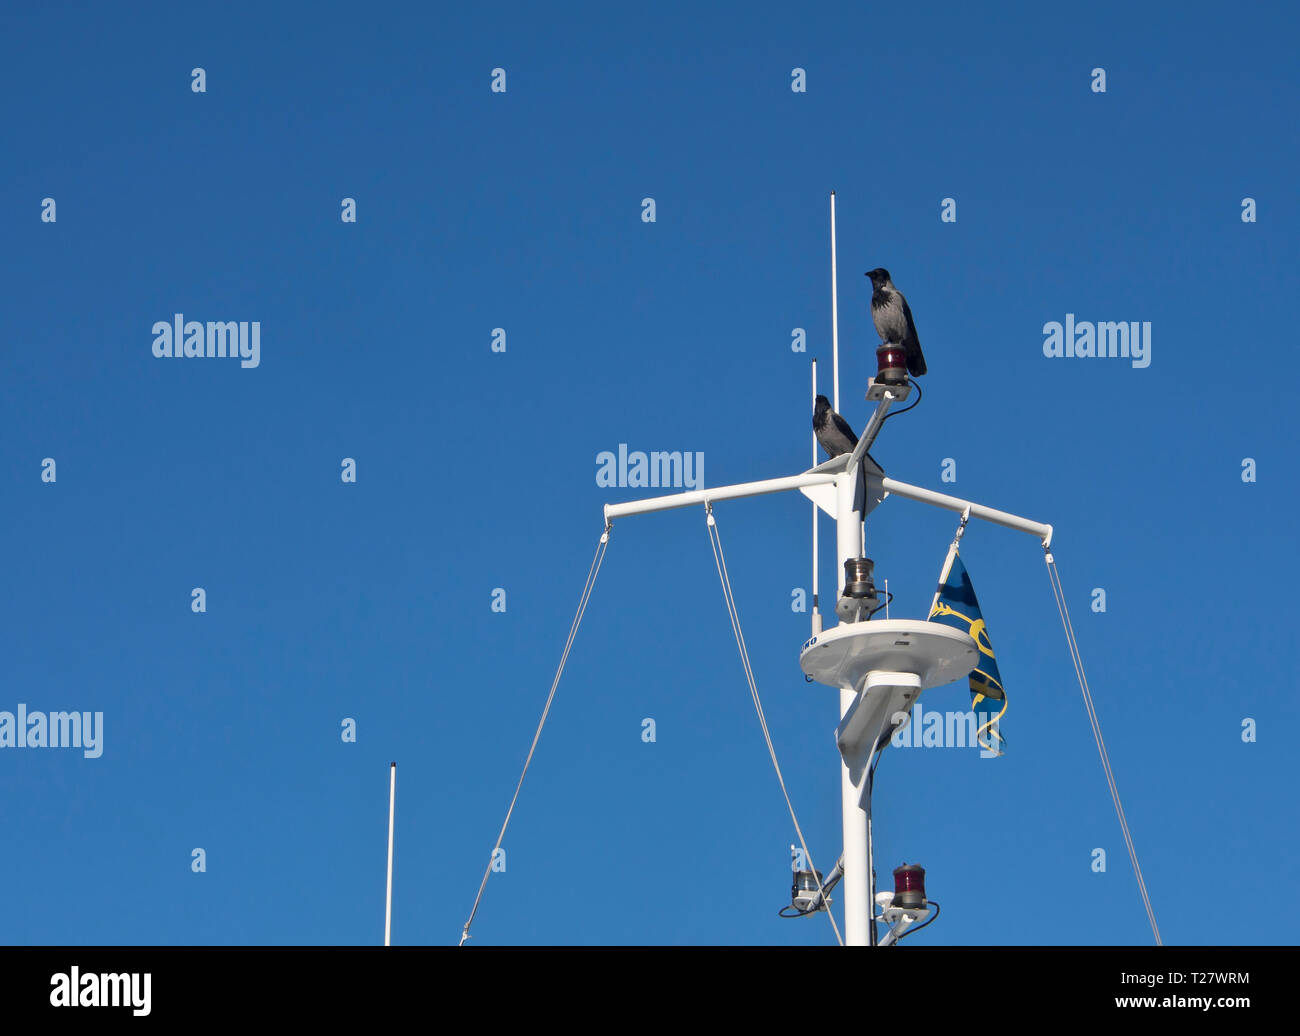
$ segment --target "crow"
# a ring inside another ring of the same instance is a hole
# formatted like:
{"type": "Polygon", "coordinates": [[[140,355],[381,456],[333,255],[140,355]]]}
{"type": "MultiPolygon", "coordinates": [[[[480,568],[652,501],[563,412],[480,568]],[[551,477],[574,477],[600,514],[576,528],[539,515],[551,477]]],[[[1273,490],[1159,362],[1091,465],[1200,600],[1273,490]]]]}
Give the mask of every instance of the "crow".
{"type": "Polygon", "coordinates": [[[894,344],[904,346],[908,370],[912,376],[926,375],[927,369],[910,309],[902,293],[895,288],[886,269],[877,268],[864,274],[872,280],[873,289],[871,308],[873,323],[884,344],[894,344]]]}
{"type": "Polygon", "coordinates": [[[825,395],[817,395],[814,409],[813,426],[818,443],[831,458],[847,453],[851,453],[858,443],[858,438],[848,423],[831,408],[830,402],[825,395]]]}

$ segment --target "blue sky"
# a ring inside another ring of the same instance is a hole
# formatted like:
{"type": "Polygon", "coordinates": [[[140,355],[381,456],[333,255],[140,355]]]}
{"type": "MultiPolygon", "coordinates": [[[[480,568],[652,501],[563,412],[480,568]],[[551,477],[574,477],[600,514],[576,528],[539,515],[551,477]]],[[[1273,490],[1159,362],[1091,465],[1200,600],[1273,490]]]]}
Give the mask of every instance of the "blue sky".
{"type": "MultiPolygon", "coordinates": [[[[702,452],[707,486],[794,473],[809,465],[809,359],[830,360],[828,191],[839,199],[841,411],[861,429],[876,345],[863,270],[886,265],[910,301],[930,368],[920,408],[891,422],[872,452],[891,476],[1055,524],[1058,560],[1112,761],[1165,943],[1294,943],[1294,618],[1293,298],[1297,264],[1295,12],[1091,3],[1065,7],[672,5],[630,14],[598,4],[436,12],[425,5],[164,5],[109,11],[55,3],[7,15],[0,72],[9,160],[0,183],[0,228],[8,245],[0,437],[5,592],[0,598],[0,709],[102,711],[103,751],[0,749],[2,943],[361,944],[382,942],[389,760],[399,761],[393,942],[446,945],[457,941],[534,731],[600,530],[603,504],[658,492],[596,485],[597,454],[619,448],[702,452]],[[179,313],[197,321],[260,321],[261,363],[154,357],[152,325],[179,313]],[[1044,323],[1078,319],[1151,322],[1151,363],[1043,356],[1044,323]],[[1268,909],[1221,910],[1223,895],[1243,880],[1268,909]]],[[[473,933],[476,944],[830,944],[824,919],[784,920],[792,831],[732,642],[700,509],[620,520],[473,933]]],[[[1035,540],[974,523],[963,546],[1011,700],[1004,759],[958,748],[890,750],[876,777],[877,871],[920,861],[944,915],[917,944],[1148,944],[1151,939],[1035,540]]],[[[835,690],[804,682],[797,663],[809,616],[791,611],[791,590],[809,585],[809,504],[793,493],[715,507],[759,686],[787,783],[819,867],[841,851],[835,690]]],[[[895,594],[893,617],[924,617],[956,516],[895,498],[869,518],[868,552],[895,594]]],[[[969,695],[959,683],[923,694],[925,708],[962,709],[969,695]]],[[[834,580],[833,527],[823,522],[822,588],[834,580]]]]}

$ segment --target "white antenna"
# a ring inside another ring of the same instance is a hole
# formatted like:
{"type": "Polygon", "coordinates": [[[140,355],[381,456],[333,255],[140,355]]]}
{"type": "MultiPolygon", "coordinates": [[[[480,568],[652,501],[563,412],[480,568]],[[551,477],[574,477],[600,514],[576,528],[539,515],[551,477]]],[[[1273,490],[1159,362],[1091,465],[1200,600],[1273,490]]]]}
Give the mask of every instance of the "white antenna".
{"type": "MultiPolygon", "coordinates": [[[[819,610],[818,549],[818,505],[814,502],[812,506],[812,603],[811,632],[814,637],[822,631],[822,618],[819,610]]],[[[816,406],[817,386],[817,361],[814,357],[812,361],[812,391],[814,410],[816,406]]],[[[812,449],[812,466],[816,468],[818,461],[818,444],[814,427],[812,449]]]]}
{"type": "Polygon", "coordinates": [[[396,765],[395,760],[390,767],[390,789],[387,880],[385,923],[385,947],[391,946],[391,919],[394,823],[395,787],[396,765]]]}
{"type": "Polygon", "coordinates": [[[836,237],[835,192],[831,191],[830,198],[831,226],[831,266],[832,288],[832,333],[833,355],[833,405],[836,413],[840,413],[838,346],[837,268],[836,255],[836,237]]]}

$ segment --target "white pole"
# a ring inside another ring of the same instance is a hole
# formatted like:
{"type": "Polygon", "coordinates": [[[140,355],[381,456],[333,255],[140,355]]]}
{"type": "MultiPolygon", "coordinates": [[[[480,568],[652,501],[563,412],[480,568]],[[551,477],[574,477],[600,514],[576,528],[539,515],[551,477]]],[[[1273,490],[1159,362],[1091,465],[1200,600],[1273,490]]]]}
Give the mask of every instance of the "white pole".
{"type": "MultiPolygon", "coordinates": [[[[848,761],[842,757],[841,770],[845,932],[845,946],[868,946],[869,939],[870,906],[868,902],[867,818],[865,810],[859,803],[861,782],[866,779],[860,758],[854,760],[857,765],[851,767],[848,761]]],[[[843,687],[840,692],[841,717],[847,714],[857,696],[854,690],[843,687]]],[[[865,755],[865,748],[857,754],[865,755]]]]}
{"type": "Polygon", "coordinates": [[[1038,523],[1012,514],[948,495],[914,486],[886,477],[881,480],[882,487],[886,493],[895,495],[962,513],[968,511],[970,516],[1009,528],[1034,535],[1042,540],[1044,547],[1050,547],[1054,528],[1049,524],[1038,523]]]}
{"type": "MultiPolygon", "coordinates": [[[[665,496],[604,506],[603,513],[608,521],[627,516],[674,509],[727,499],[734,499],[780,492],[809,486],[829,484],[838,481],[839,475],[827,472],[817,472],[721,487],[670,494],[665,496]]],[[[886,494],[899,496],[961,513],[969,509],[970,516],[1034,535],[1050,548],[1054,527],[979,504],[884,477],[879,482],[886,494]]]]}
{"type": "Polygon", "coordinates": [[[390,795],[387,876],[386,908],[385,923],[385,947],[391,946],[391,919],[394,825],[395,785],[396,763],[392,762],[390,769],[390,795]]]}
{"type": "MultiPolygon", "coordinates": [[[[852,767],[848,758],[842,757],[841,767],[845,934],[846,946],[865,946],[869,944],[869,927],[871,912],[868,889],[867,832],[867,814],[860,801],[861,784],[866,778],[863,762],[872,746],[868,745],[855,752],[852,767]]],[[[856,481],[861,468],[851,467],[837,478],[837,586],[841,596],[844,588],[844,560],[858,557],[862,523],[861,513],[853,509],[856,481]]],[[[858,696],[853,688],[840,688],[841,720],[847,713],[858,696]]]]}
{"type": "Polygon", "coordinates": [[[696,490],[616,504],[606,504],[603,510],[606,521],[628,516],[691,506],[723,500],[770,494],[809,486],[829,484],[837,481],[837,474],[828,473],[804,473],[799,475],[708,489],[696,490]]]}
{"type": "Polygon", "coordinates": [[[843,595],[845,583],[844,560],[859,557],[861,513],[854,510],[856,482],[861,470],[860,466],[852,466],[834,478],[837,494],[836,506],[837,528],[837,589],[839,597],[843,595]]]}
{"type": "Polygon", "coordinates": [[[858,465],[881,430],[889,409],[897,399],[892,392],[886,389],[852,453],[850,465],[858,465]]]}
{"type": "MultiPolygon", "coordinates": [[[[841,759],[843,856],[844,860],[844,898],[846,946],[868,946],[869,905],[867,901],[866,814],[859,804],[858,781],[865,778],[861,773],[855,774],[848,761],[841,759]]],[[[843,562],[851,557],[857,557],[862,545],[862,516],[853,509],[856,478],[861,467],[851,464],[849,468],[837,481],[837,600],[843,593],[845,578],[843,562]]],[[[831,208],[833,389],[835,412],[840,412],[838,345],[838,308],[835,194],[831,191],[831,208]]],[[[850,688],[842,688],[840,694],[841,720],[856,700],[856,692],[850,688]]]]}
{"type": "Polygon", "coordinates": [[[837,266],[836,247],[835,191],[832,191],[830,197],[831,227],[831,266],[832,288],[832,329],[833,351],[833,404],[836,412],[840,413],[838,346],[837,266]]]}
{"type": "MultiPolygon", "coordinates": [[[[822,619],[819,607],[818,593],[819,589],[818,564],[818,506],[813,502],[812,507],[812,600],[811,635],[816,637],[822,630],[822,619]]],[[[812,392],[814,409],[817,395],[817,361],[814,357],[812,361],[812,392]]],[[[818,446],[815,428],[812,434],[812,467],[818,464],[818,446]]]]}

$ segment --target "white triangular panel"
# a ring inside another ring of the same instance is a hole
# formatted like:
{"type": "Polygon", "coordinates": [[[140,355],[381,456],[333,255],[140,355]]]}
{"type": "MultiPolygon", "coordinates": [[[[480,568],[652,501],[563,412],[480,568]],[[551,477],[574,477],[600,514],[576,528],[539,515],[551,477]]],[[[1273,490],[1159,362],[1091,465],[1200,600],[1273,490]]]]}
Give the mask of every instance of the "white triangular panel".
{"type": "MultiPolygon", "coordinates": [[[[866,474],[866,490],[862,510],[864,517],[883,501],[888,494],[883,490],[881,480],[884,476],[883,470],[869,454],[863,459],[863,468],[866,474]]],[[[812,486],[800,487],[800,492],[813,502],[822,511],[835,520],[837,515],[836,502],[836,489],[832,483],[812,486]]],[[[846,469],[850,458],[848,454],[843,454],[818,465],[804,473],[838,473],[846,469]]]]}
{"type": "Polygon", "coordinates": [[[813,486],[801,487],[800,492],[812,501],[820,509],[827,514],[834,520],[836,516],[836,490],[834,484],[824,484],[813,486]]]}

